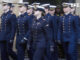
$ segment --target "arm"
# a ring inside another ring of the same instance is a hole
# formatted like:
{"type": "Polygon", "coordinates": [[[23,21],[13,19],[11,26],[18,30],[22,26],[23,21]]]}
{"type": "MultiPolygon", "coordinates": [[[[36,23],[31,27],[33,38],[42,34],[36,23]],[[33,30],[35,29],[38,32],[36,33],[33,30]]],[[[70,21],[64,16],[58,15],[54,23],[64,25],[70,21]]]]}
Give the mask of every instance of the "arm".
{"type": "Polygon", "coordinates": [[[30,26],[31,22],[29,18],[27,18],[28,20],[27,19],[26,23],[27,33],[26,31],[25,35],[22,40],[21,40],[23,44],[25,43],[30,44],[30,40],[31,34],[30,26]]]}
{"type": "Polygon", "coordinates": [[[14,40],[14,38],[16,31],[16,19],[17,21],[16,15],[12,15],[11,20],[11,36],[10,40],[14,40]]]}
{"type": "Polygon", "coordinates": [[[78,16],[75,16],[74,22],[75,26],[74,24],[76,31],[75,29],[77,37],[79,41],[77,42],[80,42],[80,29],[79,18],[78,16]]]}
{"type": "Polygon", "coordinates": [[[59,18],[55,16],[55,18],[53,22],[53,29],[54,39],[55,43],[57,39],[58,27],[58,20],[59,18]]]}
{"type": "Polygon", "coordinates": [[[49,25],[49,23],[45,21],[44,23],[43,30],[47,43],[51,46],[49,47],[54,47],[53,36],[52,30],[49,25]]]}

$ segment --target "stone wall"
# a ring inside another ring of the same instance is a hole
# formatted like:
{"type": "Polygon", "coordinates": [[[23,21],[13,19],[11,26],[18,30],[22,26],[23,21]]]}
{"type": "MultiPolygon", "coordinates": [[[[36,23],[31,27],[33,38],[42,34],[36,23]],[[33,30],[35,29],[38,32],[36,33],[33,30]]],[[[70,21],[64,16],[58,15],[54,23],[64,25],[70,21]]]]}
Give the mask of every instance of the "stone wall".
{"type": "MultiPolygon", "coordinates": [[[[77,7],[76,10],[76,14],[80,16],[80,7],[77,7]]],[[[75,0],[77,1],[75,2],[80,4],[80,0],[75,0]]]]}
{"type": "MultiPolygon", "coordinates": [[[[14,12],[17,16],[19,12],[18,13],[18,9],[17,6],[18,8],[17,4],[13,4],[15,5],[14,12]]],[[[11,2],[16,3],[22,0],[6,0],[7,1],[11,2]]],[[[0,15],[1,15],[3,11],[2,10],[2,5],[0,3],[0,15]]],[[[0,0],[0,2],[5,1],[5,0],[0,0]]]]}

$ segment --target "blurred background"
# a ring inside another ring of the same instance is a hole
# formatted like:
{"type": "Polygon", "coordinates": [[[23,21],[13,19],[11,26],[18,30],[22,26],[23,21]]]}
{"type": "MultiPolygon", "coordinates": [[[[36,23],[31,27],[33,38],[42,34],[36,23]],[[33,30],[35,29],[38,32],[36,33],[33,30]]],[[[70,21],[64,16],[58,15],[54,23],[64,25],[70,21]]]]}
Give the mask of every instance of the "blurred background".
{"type": "MultiPolygon", "coordinates": [[[[52,4],[53,5],[60,5],[64,2],[76,3],[80,3],[80,0],[5,0],[7,1],[15,3],[21,2],[21,1],[25,2],[29,2],[30,4],[34,2],[40,2],[41,4],[48,3],[52,4]]],[[[80,15],[80,7],[76,7],[76,9],[75,13],[78,15],[80,15]]],[[[17,4],[15,8],[16,8],[15,10],[14,8],[14,12],[18,15],[17,9],[18,10],[17,7],[17,4]]],[[[6,1],[4,0],[0,0],[0,2],[2,1],[6,1]]],[[[0,3],[0,8],[1,9],[2,8],[0,3]]],[[[0,10],[0,15],[2,12],[1,10],[0,10]]]]}

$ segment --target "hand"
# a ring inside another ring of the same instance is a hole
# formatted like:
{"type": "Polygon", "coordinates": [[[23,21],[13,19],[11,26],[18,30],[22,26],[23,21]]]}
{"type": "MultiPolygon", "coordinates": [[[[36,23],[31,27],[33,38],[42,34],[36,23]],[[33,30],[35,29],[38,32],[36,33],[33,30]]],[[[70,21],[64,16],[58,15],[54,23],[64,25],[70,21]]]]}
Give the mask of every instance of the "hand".
{"type": "Polygon", "coordinates": [[[24,40],[21,40],[20,44],[26,44],[27,42],[27,41],[23,39],[24,40]]]}
{"type": "Polygon", "coordinates": [[[28,39],[24,37],[23,40],[22,39],[20,43],[22,44],[26,44],[28,39]]]}

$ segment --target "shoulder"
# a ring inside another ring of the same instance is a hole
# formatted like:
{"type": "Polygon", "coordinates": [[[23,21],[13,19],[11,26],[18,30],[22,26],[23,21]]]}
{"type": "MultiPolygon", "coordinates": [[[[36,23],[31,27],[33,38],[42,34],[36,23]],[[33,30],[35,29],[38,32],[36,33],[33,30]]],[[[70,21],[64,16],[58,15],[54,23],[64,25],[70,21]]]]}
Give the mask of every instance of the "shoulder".
{"type": "Polygon", "coordinates": [[[43,25],[47,27],[49,26],[49,22],[44,18],[42,20],[43,25]]]}
{"type": "Polygon", "coordinates": [[[14,19],[12,18],[17,18],[15,14],[10,14],[11,18],[14,19]]]}

